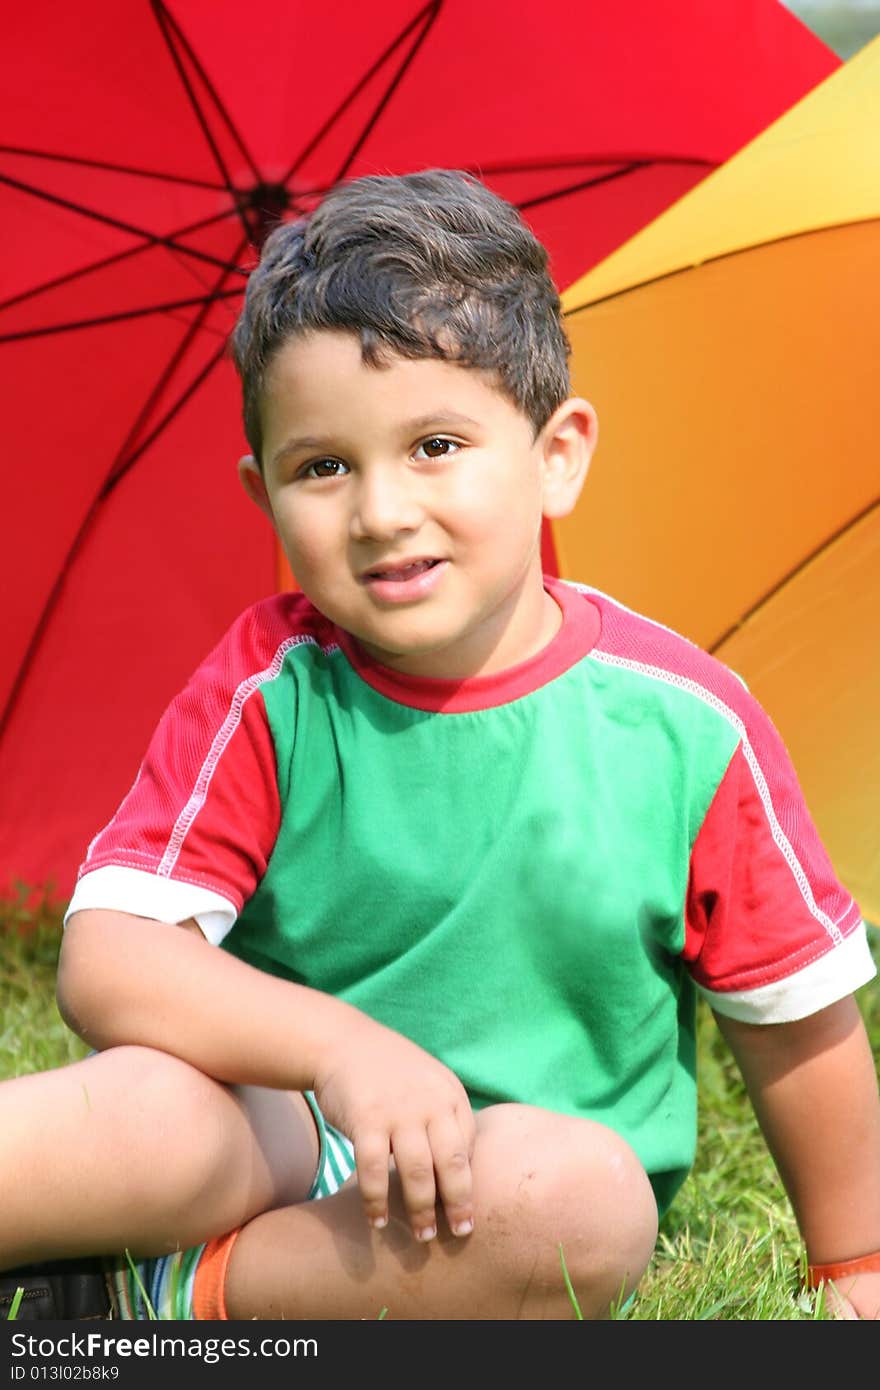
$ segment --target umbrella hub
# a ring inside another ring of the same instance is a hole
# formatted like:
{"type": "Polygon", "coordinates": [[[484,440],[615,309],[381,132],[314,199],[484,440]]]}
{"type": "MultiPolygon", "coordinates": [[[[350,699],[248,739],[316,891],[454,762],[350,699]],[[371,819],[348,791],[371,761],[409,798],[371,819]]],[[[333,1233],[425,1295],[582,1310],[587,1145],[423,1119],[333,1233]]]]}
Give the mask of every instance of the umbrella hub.
{"type": "Polygon", "coordinates": [[[250,240],[257,248],[261,248],[267,236],[284,218],[291,206],[291,197],[286,187],[281,183],[260,182],[252,187],[241,191],[238,196],[239,210],[247,229],[250,240]]]}

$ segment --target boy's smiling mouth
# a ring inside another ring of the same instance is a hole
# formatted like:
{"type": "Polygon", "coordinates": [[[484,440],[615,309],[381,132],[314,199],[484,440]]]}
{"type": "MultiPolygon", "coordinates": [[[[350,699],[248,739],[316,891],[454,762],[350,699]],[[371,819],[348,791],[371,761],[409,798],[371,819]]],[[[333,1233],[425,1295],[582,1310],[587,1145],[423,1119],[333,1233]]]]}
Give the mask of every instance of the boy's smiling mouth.
{"type": "Polygon", "coordinates": [[[405,580],[411,578],[414,574],[422,572],[441,562],[436,559],[423,558],[421,559],[407,560],[376,566],[367,571],[363,577],[366,580],[378,579],[393,580],[405,580]]]}
{"type": "Polygon", "coordinates": [[[377,565],[363,572],[359,581],[376,595],[391,601],[405,601],[421,597],[432,589],[446,567],[447,562],[439,558],[420,557],[377,565]]]}

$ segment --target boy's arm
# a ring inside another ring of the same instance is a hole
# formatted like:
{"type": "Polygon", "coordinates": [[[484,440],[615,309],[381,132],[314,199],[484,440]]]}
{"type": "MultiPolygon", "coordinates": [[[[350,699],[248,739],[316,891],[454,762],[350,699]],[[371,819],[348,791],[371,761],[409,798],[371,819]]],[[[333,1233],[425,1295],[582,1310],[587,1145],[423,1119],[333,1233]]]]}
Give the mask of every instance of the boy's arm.
{"type": "MultiPolygon", "coordinates": [[[[855,999],[851,995],[817,1013],[796,1022],[760,1025],[743,1023],[717,1013],[715,1017],[741,1071],[758,1120],[789,1197],[811,1264],[838,1263],[880,1251],[880,1101],[877,1078],[866,1030],[855,999]]],[[[842,1317],[880,1318],[880,1271],[838,1280],[842,1317]]]]}
{"type": "Polygon", "coordinates": [[[85,910],[72,914],[64,933],[58,973],[58,1004],[65,1021],[94,1049],[137,1043],[173,1054],[222,1083],[259,1085],[288,1090],[313,1090],[327,1119],[353,1139],[360,1186],[368,1219],[376,1225],[387,1219],[389,1156],[394,1156],[414,1233],[424,1238],[436,1222],[435,1203],[441,1201],[452,1229],[472,1220],[470,1159],[474,1138],[474,1120],[464,1087],[449,1069],[413,1043],[339,999],[262,972],[206,942],[194,922],[189,929],[116,911],[85,910]]]}

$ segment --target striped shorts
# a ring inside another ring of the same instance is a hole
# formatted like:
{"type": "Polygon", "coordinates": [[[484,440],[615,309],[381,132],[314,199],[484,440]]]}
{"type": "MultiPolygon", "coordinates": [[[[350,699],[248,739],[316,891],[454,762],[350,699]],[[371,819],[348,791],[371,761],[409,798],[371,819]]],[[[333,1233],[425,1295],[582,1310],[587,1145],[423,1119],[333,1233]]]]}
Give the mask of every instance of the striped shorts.
{"type": "Polygon", "coordinates": [[[319,1156],[315,1178],[306,1200],[316,1200],[334,1194],[355,1171],[354,1151],[350,1140],[326,1121],[312,1092],[306,1091],[304,1095],[315,1121],[319,1138],[319,1156]]]}

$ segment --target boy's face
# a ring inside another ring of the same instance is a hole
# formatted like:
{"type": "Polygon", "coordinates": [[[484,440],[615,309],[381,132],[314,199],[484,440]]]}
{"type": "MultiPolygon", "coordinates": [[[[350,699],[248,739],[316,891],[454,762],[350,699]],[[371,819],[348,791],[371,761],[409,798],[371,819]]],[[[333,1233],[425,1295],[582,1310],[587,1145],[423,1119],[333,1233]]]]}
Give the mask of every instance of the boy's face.
{"type": "Polygon", "coordinates": [[[249,459],[240,461],[241,478],[249,494],[271,517],[299,586],[318,609],[357,639],[366,652],[384,665],[410,674],[456,679],[511,667],[544,647],[559,626],[559,610],[543,589],[540,556],[541,519],[570,511],[580,490],[595,436],[595,416],[583,400],[566,402],[535,440],[531,423],[483,372],[434,359],[410,360],[391,355],[381,368],[364,365],[358,338],[345,332],[321,331],[293,338],[279,350],[270,367],[263,405],[264,473],[249,459]]]}

